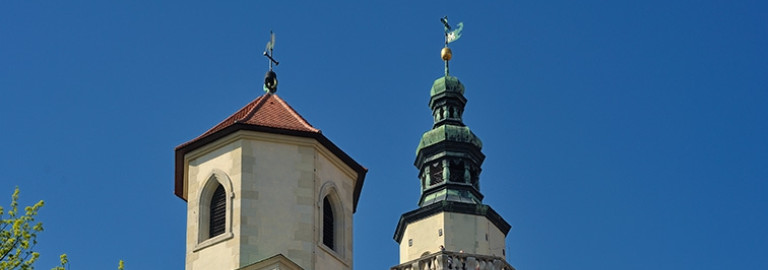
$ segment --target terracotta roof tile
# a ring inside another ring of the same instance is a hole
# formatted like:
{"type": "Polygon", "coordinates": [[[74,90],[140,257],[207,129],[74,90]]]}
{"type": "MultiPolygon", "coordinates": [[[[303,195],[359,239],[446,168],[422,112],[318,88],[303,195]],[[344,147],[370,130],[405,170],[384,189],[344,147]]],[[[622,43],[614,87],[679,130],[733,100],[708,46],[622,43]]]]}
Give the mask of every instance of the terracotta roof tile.
{"type": "Polygon", "coordinates": [[[351,168],[357,172],[357,176],[353,196],[353,211],[356,211],[357,204],[361,192],[367,169],[356,162],[323,135],[320,130],[311,125],[281,98],[274,94],[266,94],[257,98],[223,121],[201,135],[176,147],[175,152],[175,178],[174,193],[182,199],[187,200],[184,190],[184,178],[185,172],[184,165],[184,158],[187,153],[239,130],[248,130],[314,138],[338,157],[351,168]]]}
{"type": "Polygon", "coordinates": [[[309,132],[320,133],[321,131],[315,128],[310,124],[289,105],[276,94],[265,94],[252,101],[232,115],[198,137],[179,146],[180,148],[226,128],[235,124],[245,124],[283,129],[309,132]]]}

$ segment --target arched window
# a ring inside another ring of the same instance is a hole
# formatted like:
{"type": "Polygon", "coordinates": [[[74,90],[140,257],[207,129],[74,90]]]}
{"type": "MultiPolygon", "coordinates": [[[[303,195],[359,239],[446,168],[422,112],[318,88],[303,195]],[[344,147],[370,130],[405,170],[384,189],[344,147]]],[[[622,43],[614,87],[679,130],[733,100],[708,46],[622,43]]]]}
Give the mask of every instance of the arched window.
{"type": "Polygon", "coordinates": [[[453,182],[457,182],[461,183],[465,182],[464,175],[465,177],[464,168],[464,163],[460,160],[458,161],[450,161],[449,164],[449,173],[450,177],[449,181],[453,182]]]}
{"type": "Polygon", "coordinates": [[[323,244],[332,249],[335,250],[335,240],[334,242],[335,234],[335,222],[334,217],[333,208],[327,196],[323,200],[323,236],[322,238],[323,244]]]}
{"type": "Polygon", "coordinates": [[[232,205],[234,196],[231,181],[225,173],[219,170],[213,170],[213,171],[198,191],[197,216],[198,220],[197,235],[197,244],[194,248],[195,251],[227,240],[233,238],[232,225],[232,205]]]}
{"type": "Polygon", "coordinates": [[[226,224],[226,193],[224,187],[219,183],[214,192],[210,202],[209,225],[209,238],[212,238],[225,232],[226,224]]]}
{"type": "Polygon", "coordinates": [[[477,190],[481,189],[479,187],[479,178],[480,170],[477,168],[473,166],[471,166],[470,169],[470,182],[477,190]]]}
{"type": "Polygon", "coordinates": [[[444,178],[443,177],[443,166],[442,161],[437,161],[439,162],[434,162],[429,169],[430,171],[430,185],[434,185],[443,182],[444,178]]]}
{"type": "Polygon", "coordinates": [[[321,186],[316,203],[316,220],[318,228],[316,235],[316,244],[330,255],[334,256],[339,259],[351,263],[351,258],[348,252],[348,246],[351,235],[344,229],[347,222],[345,218],[345,214],[352,214],[346,211],[336,186],[333,182],[328,181],[321,186]]]}

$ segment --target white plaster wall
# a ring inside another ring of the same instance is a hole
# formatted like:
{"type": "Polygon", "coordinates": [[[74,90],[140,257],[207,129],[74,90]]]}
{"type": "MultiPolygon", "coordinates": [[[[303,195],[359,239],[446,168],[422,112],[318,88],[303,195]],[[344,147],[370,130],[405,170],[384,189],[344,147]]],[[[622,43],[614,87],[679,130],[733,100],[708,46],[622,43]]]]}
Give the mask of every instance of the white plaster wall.
{"type": "Polygon", "coordinates": [[[445,245],[445,228],[444,230],[445,215],[444,211],[409,224],[406,228],[400,244],[400,263],[404,263],[419,258],[425,252],[436,253],[434,252],[440,251],[439,246],[441,245],[445,245]],[[443,236],[439,236],[438,229],[443,229],[443,236]],[[409,239],[412,240],[413,245],[409,247],[409,239]]]}
{"type": "MultiPolygon", "coordinates": [[[[201,149],[187,155],[191,157],[188,161],[188,184],[187,225],[186,264],[186,270],[203,269],[235,269],[238,264],[238,252],[236,252],[239,240],[235,238],[231,238],[207,247],[196,250],[200,241],[198,229],[200,192],[204,184],[212,175],[214,170],[224,171],[232,182],[232,189],[236,195],[239,188],[240,177],[241,151],[239,142],[230,142],[230,143],[213,147],[201,149]]],[[[239,230],[237,214],[239,210],[239,205],[235,199],[232,208],[232,233],[237,234],[239,230]]]]}
{"type": "Polygon", "coordinates": [[[354,186],[356,179],[356,175],[338,159],[330,155],[324,151],[318,151],[316,169],[318,197],[316,197],[316,206],[317,220],[315,224],[315,230],[316,244],[319,248],[316,254],[316,269],[352,269],[353,245],[353,200],[354,186]],[[337,248],[337,252],[324,247],[321,236],[322,208],[321,188],[331,182],[341,202],[343,219],[336,222],[341,222],[342,230],[341,243],[337,248]]]}
{"type": "Polygon", "coordinates": [[[479,252],[479,244],[485,242],[484,233],[486,228],[481,224],[485,217],[464,214],[452,213],[446,213],[445,229],[447,241],[446,249],[453,251],[460,251],[462,250],[467,253],[480,254],[487,254],[483,252],[479,252]]]}
{"type": "Polygon", "coordinates": [[[505,247],[505,235],[492,223],[486,217],[459,213],[442,212],[414,222],[407,226],[400,244],[400,263],[404,263],[418,258],[426,252],[433,253],[439,251],[439,246],[443,245],[447,251],[463,251],[467,253],[505,257],[502,251],[505,247]],[[413,240],[413,245],[409,247],[408,242],[409,238],[413,240]],[[443,229],[443,236],[439,235],[438,229],[443,229]]]}
{"type": "Polygon", "coordinates": [[[506,243],[506,237],[503,232],[499,229],[492,223],[489,220],[487,223],[489,230],[489,240],[490,238],[489,246],[489,250],[490,254],[496,256],[501,257],[506,259],[505,247],[506,243]]]}
{"type": "Polygon", "coordinates": [[[187,256],[186,269],[236,269],[281,254],[305,269],[352,269],[353,219],[353,194],[357,174],[332,154],[314,139],[249,131],[239,131],[216,142],[187,154],[188,204],[187,256]],[[198,204],[199,191],[214,169],[222,171],[231,179],[234,193],[232,217],[233,238],[202,248],[198,246],[198,204]],[[341,203],[343,234],[339,251],[330,250],[322,244],[320,220],[322,208],[321,187],[331,182],[341,203]]]}
{"type": "Polygon", "coordinates": [[[243,154],[242,227],[240,264],[244,266],[281,253],[304,269],[351,269],[352,259],[352,201],[356,176],[350,169],[313,139],[252,132],[243,140],[243,154]],[[344,231],[342,250],[337,253],[321,246],[320,227],[322,208],[321,187],[327,182],[333,182],[338,197],[342,202],[344,231]]]}
{"type": "Polygon", "coordinates": [[[277,254],[282,254],[305,269],[312,269],[312,251],[314,216],[314,151],[312,147],[273,141],[246,139],[243,144],[243,190],[242,235],[236,236],[242,239],[241,256],[241,265],[247,265],[268,258],[277,254]]]}

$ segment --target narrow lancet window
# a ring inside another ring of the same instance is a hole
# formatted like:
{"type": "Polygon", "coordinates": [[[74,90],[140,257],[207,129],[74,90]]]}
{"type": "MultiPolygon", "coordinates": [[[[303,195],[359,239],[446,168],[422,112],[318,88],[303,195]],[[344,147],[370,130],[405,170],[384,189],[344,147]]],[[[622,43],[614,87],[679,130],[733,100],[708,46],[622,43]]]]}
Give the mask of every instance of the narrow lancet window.
{"type": "Polygon", "coordinates": [[[209,234],[209,238],[211,238],[224,233],[226,224],[226,194],[225,190],[222,185],[218,185],[211,199],[210,206],[209,234]]]}
{"type": "Polygon", "coordinates": [[[332,249],[335,250],[334,240],[335,234],[334,236],[335,223],[333,210],[330,202],[327,196],[323,199],[323,244],[332,249]]]}

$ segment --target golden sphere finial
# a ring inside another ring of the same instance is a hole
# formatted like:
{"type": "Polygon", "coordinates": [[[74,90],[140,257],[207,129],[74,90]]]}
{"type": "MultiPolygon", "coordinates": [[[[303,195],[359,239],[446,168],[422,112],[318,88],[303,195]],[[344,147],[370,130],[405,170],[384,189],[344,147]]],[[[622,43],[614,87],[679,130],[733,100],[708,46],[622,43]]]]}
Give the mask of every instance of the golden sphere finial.
{"type": "Polygon", "coordinates": [[[447,61],[451,60],[452,56],[452,52],[450,48],[446,47],[444,47],[441,51],[441,58],[445,61],[447,61]]]}

